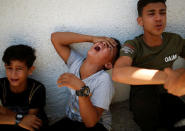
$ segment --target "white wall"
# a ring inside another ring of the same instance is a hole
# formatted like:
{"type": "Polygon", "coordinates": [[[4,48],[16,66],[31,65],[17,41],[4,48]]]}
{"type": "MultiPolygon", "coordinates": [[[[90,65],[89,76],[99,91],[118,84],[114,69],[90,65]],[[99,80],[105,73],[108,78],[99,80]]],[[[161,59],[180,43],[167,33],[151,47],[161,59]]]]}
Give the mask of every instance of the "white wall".
{"type": "MultiPolygon", "coordinates": [[[[50,41],[50,34],[55,31],[71,31],[80,33],[84,33],[92,35],[110,36],[119,39],[123,43],[126,39],[131,39],[138,34],[142,33],[142,29],[137,25],[136,20],[137,15],[136,8],[137,0],[66,0],[0,0],[0,57],[2,57],[4,51],[8,46],[21,43],[30,45],[37,50],[37,59],[35,63],[36,69],[32,77],[40,81],[45,84],[47,91],[47,104],[46,109],[50,120],[54,121],[63,116],[68,93],[66,88],[57,88],[56,81],[59,75],[67,71],[66,66],[56,53],[50,41]]],[[[166,30],[178,33],[182,35],[185,39],[185,11],[183,11],[185,6],[184,0],[167,0],[168,12],[168,25],[166,30]]],[[[118,85],[115,83],[117,87],[116,90],[116,95],[113,101],[120,101],[128,98],[129,87],[121,88],[124,85],[118,85]]],[[[85,55],[91,44],[86,43],[73,47],[85,55]]],[[[5,76],[4,68],[2,62],[0,62],[0,77],[5,76]]],[[[176,66],[183,64],[180,62],[176,66]]]]}

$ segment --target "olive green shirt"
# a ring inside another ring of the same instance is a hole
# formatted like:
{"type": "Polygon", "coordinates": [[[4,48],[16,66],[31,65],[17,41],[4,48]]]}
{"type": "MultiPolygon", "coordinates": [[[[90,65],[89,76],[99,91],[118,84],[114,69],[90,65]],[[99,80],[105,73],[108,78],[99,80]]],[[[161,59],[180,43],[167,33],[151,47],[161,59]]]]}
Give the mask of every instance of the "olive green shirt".
{"type": "Polygon", "coordinates": [[[177,34],[164,32],[162,35],[163,42],[160,46],[152,47],[148,46],[144,41],[143,39],[143,35],[141,35],[137,37],[133,40],[129,40],[125,42],[120,51],[121,56],[130,56],[133,60],[132,66],[141,67],[139,68],[157,69],[162,70],[167,67],[172,67],[173,64],[176,59],[180,56],[184,58],[185,58],[185,39],[178,35],[177,34]]]}

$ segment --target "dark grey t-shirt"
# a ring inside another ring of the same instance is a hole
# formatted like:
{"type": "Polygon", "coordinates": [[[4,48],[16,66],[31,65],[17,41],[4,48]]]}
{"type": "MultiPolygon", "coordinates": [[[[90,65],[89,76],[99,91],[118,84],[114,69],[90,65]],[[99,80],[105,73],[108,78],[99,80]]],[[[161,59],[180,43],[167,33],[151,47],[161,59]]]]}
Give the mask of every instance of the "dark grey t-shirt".
{"type": "Polygon", "coordinates": [[[164,32],[162,35],[163,41],[162,45],[155,47],[150,47],[145,43],[143,39],[143,35],[141,35],[137,37],[133,40],[129,40],[125,42],[125,43],[122,47],[120,52],[121,54],[121,56],[130,56],[133,60],[132,66],[141,67],[139,68],[157,69],[162,70],[167,67],[172,67],[173,64],[176,59],[180,56],[184,58],[185,58],[185,39],[183,39],[178,35],[177,34],[164,32]]]}

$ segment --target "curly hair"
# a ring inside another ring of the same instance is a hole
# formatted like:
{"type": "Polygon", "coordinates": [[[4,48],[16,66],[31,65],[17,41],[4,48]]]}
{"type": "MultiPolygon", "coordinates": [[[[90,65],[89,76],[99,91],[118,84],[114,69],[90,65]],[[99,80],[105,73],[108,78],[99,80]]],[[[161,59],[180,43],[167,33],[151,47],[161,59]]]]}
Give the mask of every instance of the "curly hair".
{"type": "Polygon", "coordinates": [[[26,45],[19,44],[21,45],[14,45],[9,47],[4,51],[4,55],[3,55],[2,59],[4,63],[10,65],[11,61],[14,60],[24,61],[29,69],[33,64],[36,58],[35,54],[35,50],[31,47],[26,45]]]}

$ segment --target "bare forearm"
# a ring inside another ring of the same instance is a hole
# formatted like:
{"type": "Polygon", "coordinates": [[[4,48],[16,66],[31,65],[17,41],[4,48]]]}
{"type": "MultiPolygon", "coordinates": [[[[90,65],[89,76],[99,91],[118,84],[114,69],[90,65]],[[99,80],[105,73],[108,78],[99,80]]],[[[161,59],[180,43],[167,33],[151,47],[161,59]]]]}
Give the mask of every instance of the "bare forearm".
{"type": "Polygon", "coordinates": [[[83,120],[84,124],[88,127],[92,127],[99,121],[99,117],[100,118],[96,109],[92,104],[89,97],[79,97],[79,102],[80,114],[83,120]]]}
{"type": "Polygon", "coordinates": [[[92,42],[92,36],[80,34],[71,32],[54,32],[56,33],[52,33],[51,38],[51,40],[56,42],[57,43],[61,44],[62,45],[68,45],[73,43],[86,42],[92,42]]]}
{"type": "Polygon", "coordinates": [[[114,68],[113,71],[112,78],[114,81],[126,84],[137,85],[154,84],[164,84],[165,80],[167,76],[163,71],[148,69],[134,67],[128,66],[124,66],[126,67],[114,68]]]}
{"type": "Polygon", "coordinates": [[[15,123],[15,117],[16,113],[4,107],[0,106],[0,124],[5,124],[14,125],[15,123]]]}

